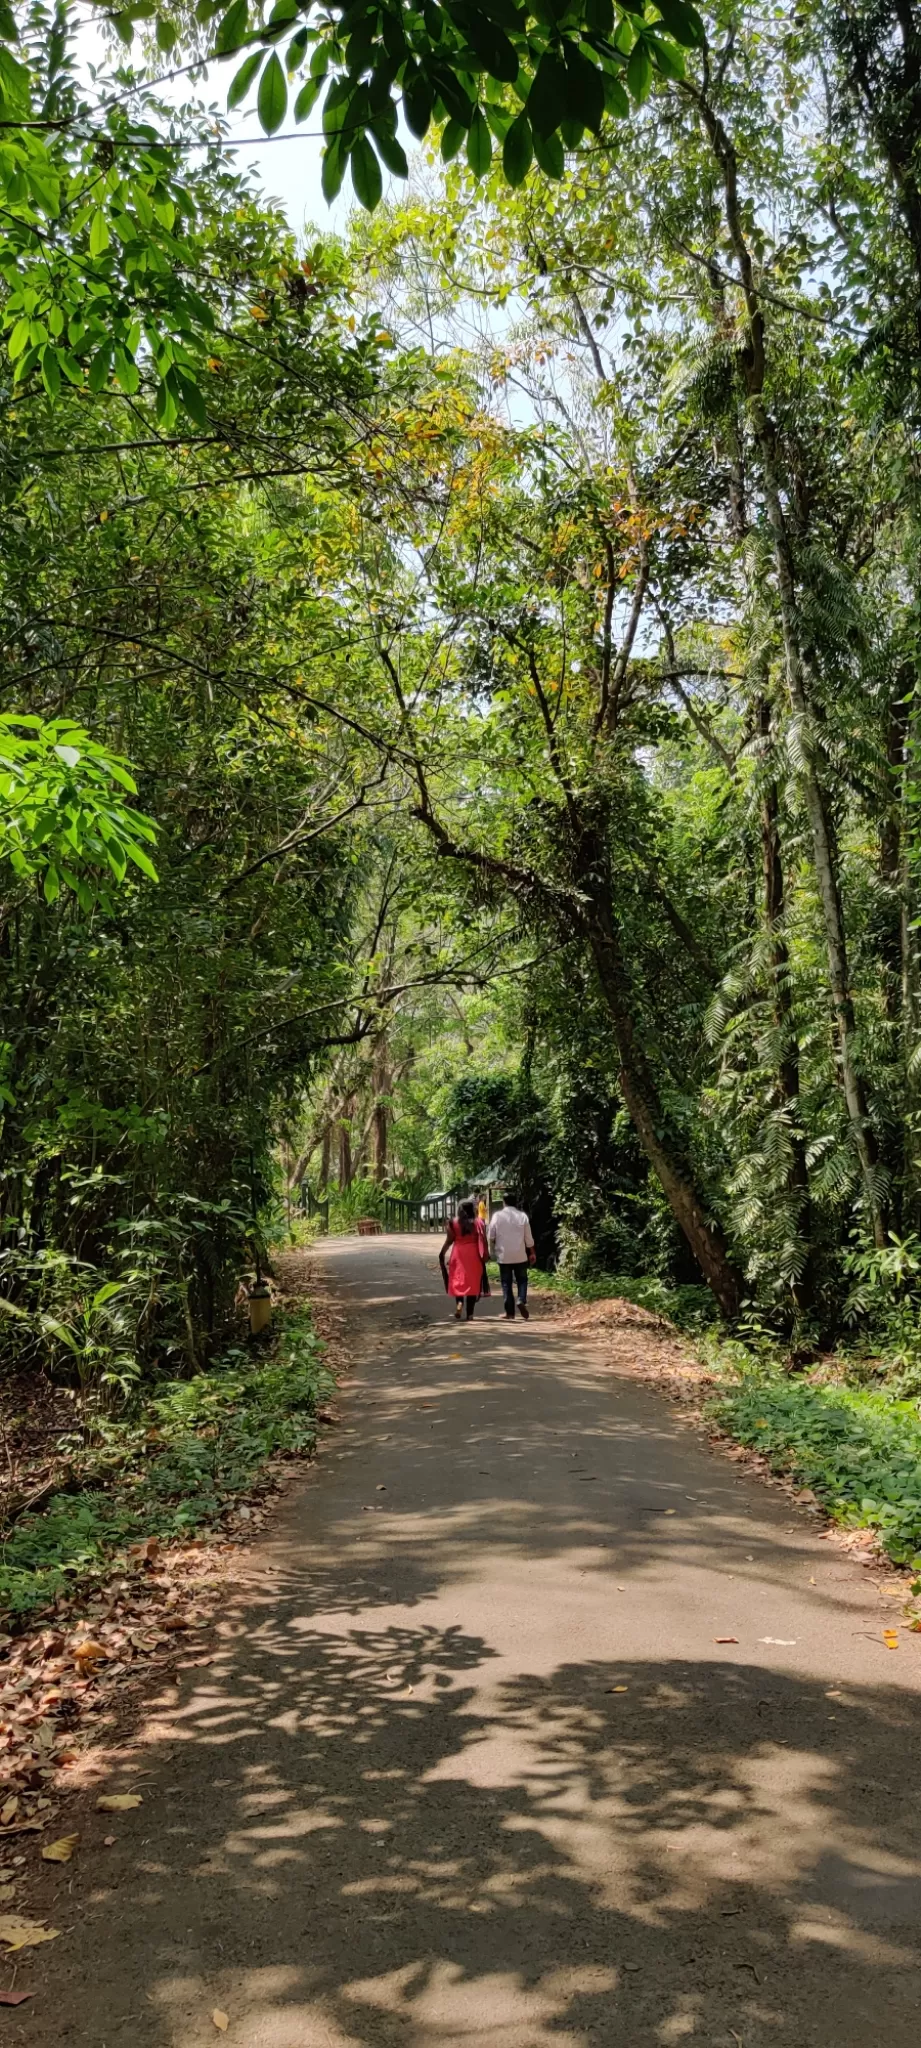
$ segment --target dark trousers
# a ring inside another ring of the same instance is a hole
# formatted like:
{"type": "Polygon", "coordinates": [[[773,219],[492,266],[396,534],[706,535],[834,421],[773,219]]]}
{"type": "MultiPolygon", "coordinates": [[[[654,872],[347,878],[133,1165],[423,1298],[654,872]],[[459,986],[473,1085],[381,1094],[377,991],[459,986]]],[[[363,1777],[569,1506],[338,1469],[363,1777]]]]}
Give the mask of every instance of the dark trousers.
{"type": "Polygon", "coordinates": [[[518,1301],[522,1304],[526,1304],[528,1287],[528,1264],[524,1263],[500,1263],[499,1269],[506,1316],[515,1317],[515,1286],[517,1286],[518,1301]]]}

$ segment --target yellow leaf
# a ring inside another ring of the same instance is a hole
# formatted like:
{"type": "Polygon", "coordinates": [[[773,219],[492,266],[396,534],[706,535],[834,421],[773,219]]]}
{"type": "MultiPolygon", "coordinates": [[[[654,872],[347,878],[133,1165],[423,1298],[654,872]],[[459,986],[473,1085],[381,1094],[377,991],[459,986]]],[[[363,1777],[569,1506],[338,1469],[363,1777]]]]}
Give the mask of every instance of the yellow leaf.
{"type": "Polygon", "coordinates": [[[229,2025],[229,2018],[227,2014],[219,2009],[214,2009],[211,2015],[213,2023],[217,2029],[223,2032],[228,2030],[229,2025]]]}
{"type": "Polygon", "coordinates": [[[107,1658],[108,1652],[104,1644],[87,1639],[74,1645],[72,1655],[79,1664],[89,1664],[107,1658]]]}
{"type": "Polygon", "coordinates": [[[125,1811],[139,1806],[143,1803],[141,1795],[130,1793],[103,1795],[98,1798],[96,1804],[98,1810],[109,1811],[125,1811]]]}
{"type": "Polygon", "coordinates": [[[0,1916],[0,1940],[6,1943],[8,1952],[47,1942],[57,1937],[59,1930],[49,1929],[42,1924],[28,1921],[19,1914],[0,1916]]]}
{"type": "Polygon", "coordinates": [[[79,1833],[74,1833],[59,1839],[43,1848],[41,1852],[43,1860],[56,1863],[65,1863],[70,1861],[80,1839],[79,1833]]]}

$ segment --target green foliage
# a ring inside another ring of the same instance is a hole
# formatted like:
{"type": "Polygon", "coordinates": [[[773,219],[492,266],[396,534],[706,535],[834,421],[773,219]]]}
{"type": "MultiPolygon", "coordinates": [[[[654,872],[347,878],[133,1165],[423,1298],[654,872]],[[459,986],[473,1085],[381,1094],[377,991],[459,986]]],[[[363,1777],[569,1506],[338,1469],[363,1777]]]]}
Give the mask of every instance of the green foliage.
{"type": "Polygon", "coordinates": [[[107,1427],[96,1482],[72,1493],[57,1495],[42,1513],[22,1516],[0,1544],[0,1612],[19,1618],[47,1606],[56,1594],[109,1572],[129,1545],[155,1535],[172,1539],[217,1521],[236,1494],[251,1486],[270,1457],[310,1451],[316,1439],[316,1408],[334,1384],[307,1316],[302,1312],[286,1317],[274,1353],[256,1358],[241,1350],[226,1352],[207,1373],[163,1386],[156,1398],[127,1422],[107,1427]]]}
{"type": "Polygon", "coordinates": [[[775,1469],[812,1488],[823,1506],[844,1525],[872,1529],[893,1561],[917,1566],[921,1559],[921,1420],[916,1402],[898,1400],[887,1392],[826,1385],[786,1377],[780,1368],[769,1368],[754,1360],[743,1366],[739,1385],[725,1385],[708,1409],[721,1426],[743,1443],[764,1454],[775,1469]]]}
{"type": "MultiPolygon", "coordinates": [[[[231,0],[211,36],[215,55],[228,58],[255,44],[231,85],[227,104],[238,105],[260,71],[257,108],[265,132],[274,133],[284,119],[287,86],[275,45],[288,36],[284,70],[293,78],[304,68],[326,86],[323,114],[326,149],[323,186],[329,197],[339,188],[349,160],[356,196],[371,211],[381,199],[381,179],[372,140],[389,168],[405,176],[407,167],[392,152],[400,101],[411,133],[423,139],[434,121],[453,129],[444,159],[456,154],[465,135],[467,160],[476,179],[486,176],[492,159],[491,124],[507,129],[502,154],[504,176],[513,187],[523,182],[534,152],[549,176],[559,176],[555,152],[568,125],[598,133],[605,112],[619,118],[646,99],[654,77],[668,80],[683,76],[683,48],[700,46],[705,35],[700,15],[684,0],[669,0],[653,9],[581,0],[562,16],[547,9],[494,0],[489,7],[398,5],[384,11],[358,0],[315,21],[295,0],[267,14],[243,0],[231,0]]],[[[130,0],[118,19],[126,24],[148,13],[147,0],[130,0]]],[[[294,121],[305,119],[317,95],[302,91],[295,102],[294,121]]],[[[197,18],[209,22],[215,11],[206,0],[197,18]]]]}
{"type": "Polygon", "coordinates": [[[72,890],[87,913],[102,895],[101,872],[123,882],[131,864],[154,882],[158,878],[147,847],[156,844],[156,830],[151,820],[124,803],[119,792],[138,793],[127,763],[91,739],[81,726],[65,718],[44,721],[33,713],[0,714],[0,862],[8,861],[15,877],[40,876],[46,901],[54,903],[63,885],[72,890]]]}

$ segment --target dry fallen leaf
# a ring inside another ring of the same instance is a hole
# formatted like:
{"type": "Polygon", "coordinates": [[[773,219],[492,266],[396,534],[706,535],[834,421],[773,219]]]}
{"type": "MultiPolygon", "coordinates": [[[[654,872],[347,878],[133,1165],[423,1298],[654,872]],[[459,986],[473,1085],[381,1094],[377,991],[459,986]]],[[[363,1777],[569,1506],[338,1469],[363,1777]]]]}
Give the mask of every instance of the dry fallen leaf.
{"type": "Polygon", "coordinates": [[[0,1811],[0,1824],[6,1826],[14,1817],[18,1809],[19,1803],[18,1796],[13,1796],[6,1801],[0,1811]]]}
{"type": "Polygon", "coordinates": [[[29,1921],[19,1915],[14,1914],[0,1916],[0,1939],[7,1944],[8,1953],[27,1947],[38,1945],[56,1938],[60,1930],[46,1928],[43,1924],[29,1921]]]}
{"type": "Polygon", "coordinates": [[[737,1644],[739,1639],[733,1636],[721,1636],[714,1639],[715,1643],[720,1644],[737,1644]]]}
{"type": "Polygon", "coordinates": [[[888,1650],[897,1650],[899,1646],[898,1635],[896,1631],[892,1629],[884,1630],[883,1639],[888,1650]]]}
{"type": "Polygon", "coordinates": [[[72,1654],[79,1666],[89,1666],[96,1662],[107,1659],[108,1652],[105,1646],[97,1641],[89,1639],[74,1644],[72,1654]]]}
{"type": "Polygon", "coordinates": [[[30,1991],[6,1991],[0,1993],[0,2005],[14,2007],[33,1997],[34,1993],[30,1991]]]}
{"type": "Polygon", "coordinates": [[[6,1905],[12,1903],[15,1897],[15,1885],[11,1882],[6,1882],[0,1885],[0,1904],[6,1905]]]}
{"type": "Polygon", "coordinates": [[[219,2009],[214,2009],[211,2015],[213,2023],[217,2029],[223,2032],[228,2030],[229,2025],[229,2017],[225,2012],[219,2009]]]}
{"type": "Polygon", "coordinates": [[[101,1795],[96,1802],[97,1809],[105,1811],[125,1811],[140,1806],[142,1802],[142,1796],[134,1793],[101,1795]]]}
{"type": "Polygon", "coordinates": [[[56,1863],[65,1863],[70,1861],[79,1842],[81,1835],[77,1832],[61,1838],[43,1848],[41,1852],[43,1860],[56,1863]]]}
{"type": "Polygon", "coordinates": [[[604,1689],[609,1693],[613,1693],[622,1694],[628,1692],[628,1687],[625,1685],[617,1685],[604,1689]]]}

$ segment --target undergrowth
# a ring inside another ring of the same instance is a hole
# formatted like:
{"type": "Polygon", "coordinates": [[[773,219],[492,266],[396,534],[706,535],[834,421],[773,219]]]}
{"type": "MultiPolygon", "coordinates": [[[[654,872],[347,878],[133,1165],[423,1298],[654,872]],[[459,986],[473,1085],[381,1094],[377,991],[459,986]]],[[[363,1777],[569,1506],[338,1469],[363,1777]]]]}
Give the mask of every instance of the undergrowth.
{"type": "Polygon", "coordinates": [[[773,1469],[809,1486],[835,1521],[875,1531],[884,1550],[894,1562],[921,1568],[921,1412],[917,1401],[900,1398],[893,1392],[789,1377],[781,1365],[754,1359],[741,1365],[736,1358],[733,1383],[724,1381],[707,1406],[707,1413],[739,1442],[765,1454],[773,1469]]]}
{"type": "Polygon", "coordinates": [[[274,1351],[260,1358],[240,1349],[227,1352],[208,1372],[166,1385],[128,1420],[105,1424],[102,1456],[96,1458],[92,1485],[57,1494],[43,1511],[21,1517],[0,1544],[0,1614],[20,1618],[48,1605],[59,1592],[109,1571],[127,1546],[151,1536],[178,1537],[216,1521],[232,1498],[249,1487],[266,1461],[275,1454],[308,1452],[316,1441],[316,1409],[335,1384],[305,1310],[285,1316],[274,1351]]]}

